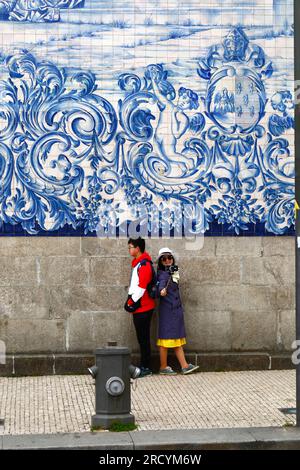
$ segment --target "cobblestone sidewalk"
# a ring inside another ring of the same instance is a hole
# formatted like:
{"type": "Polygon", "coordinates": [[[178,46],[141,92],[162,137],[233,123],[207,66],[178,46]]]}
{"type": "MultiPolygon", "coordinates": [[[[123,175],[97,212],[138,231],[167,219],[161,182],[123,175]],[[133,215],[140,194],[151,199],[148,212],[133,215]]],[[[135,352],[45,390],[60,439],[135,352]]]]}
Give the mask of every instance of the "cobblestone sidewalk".
{"type": "MultiPolygon", "coordinates": [[[[132,388],[132,410],[135,415],[139,430],[188,429],[242,427],[255,427],[282,426],[295,423],[294,415],[286,416],[277,409],[288,407],[295,407],[295,371],[244,371],[242,372],[202,373],[186,376],[163,377],[158,375],[137,380],[132,388]]],[[[90,430],[90,420],[94,410],[94,382],[90,376],[42,376],[44,377],[0,378],[0,417],[5,419],[4,429],[0,427],[0,434],[30,434],[86,432],[90,430]]]]}

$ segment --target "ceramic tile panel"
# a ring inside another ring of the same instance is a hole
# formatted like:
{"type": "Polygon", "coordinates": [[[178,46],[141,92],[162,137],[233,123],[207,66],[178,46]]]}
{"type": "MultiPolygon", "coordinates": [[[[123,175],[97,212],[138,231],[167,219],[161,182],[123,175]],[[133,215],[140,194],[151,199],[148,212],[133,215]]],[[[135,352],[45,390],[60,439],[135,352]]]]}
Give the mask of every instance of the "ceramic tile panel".
{"type": "Polygon", "coordinates": [[[134,220],[148,234],[162,234],[167,226],[171,235],[184,232],[184,220],[191,219],[193,232],[220,236],[293,235],[295,222],[294,163],[293,2],[289,0],[131,0],[0,0],[0,236],[99,236],[103,234],[121,235],[134,220]]]}

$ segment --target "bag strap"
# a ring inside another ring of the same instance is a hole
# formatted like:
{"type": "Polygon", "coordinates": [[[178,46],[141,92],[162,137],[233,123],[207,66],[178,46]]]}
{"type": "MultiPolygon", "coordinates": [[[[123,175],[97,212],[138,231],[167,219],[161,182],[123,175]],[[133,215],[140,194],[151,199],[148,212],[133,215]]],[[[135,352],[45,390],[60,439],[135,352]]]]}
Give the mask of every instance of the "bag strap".
{"type": "Polygon", "coordinates": [[[148,261],[151,265],[152,274],[152,278],[148,285],[152,282],[155,276],[155,272],[153,264],[153,261],[151,260],[145,259],[141,261],[140,262],[137,270],[139,271],[139,270],[141,266],[145,266],[148,261]]]}
{"type": "Polygon", "coordinates": [[[146,265],[147,262],[151,263],[151,266],[154,270],[153,266],[153,262],[151,260],[145,259],[141,261],[140,260],[138,269],[139,271],[140,267],[146,265]]]}

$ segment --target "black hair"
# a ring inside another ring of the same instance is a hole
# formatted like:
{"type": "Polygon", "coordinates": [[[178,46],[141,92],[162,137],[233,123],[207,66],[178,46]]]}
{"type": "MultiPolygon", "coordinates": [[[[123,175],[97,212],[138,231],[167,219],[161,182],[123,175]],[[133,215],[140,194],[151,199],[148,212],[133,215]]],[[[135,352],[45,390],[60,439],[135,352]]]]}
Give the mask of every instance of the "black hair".
{"type": "Polygon", "coordinates": [[[135,248],[138,247],[143,254],[145,251],[145,240],[142,238],[140,237],[136,239],[131,238],[128,240],[128,244],[132,244],[135,248]]]}
{"type": "MultiPolygon", "coordinates": [[[[163,271],[165,270],[165,266],[162,263],[162,257],[166,255],[164,254],[163,254],[159,257],[158,264],[158,270],[162,270],[163,271]]],[[[173,256],[173,263],[172,265],[176,264],[175,263],[175,259],[173,254],[169,253],[169,254],[173,256]]]]}

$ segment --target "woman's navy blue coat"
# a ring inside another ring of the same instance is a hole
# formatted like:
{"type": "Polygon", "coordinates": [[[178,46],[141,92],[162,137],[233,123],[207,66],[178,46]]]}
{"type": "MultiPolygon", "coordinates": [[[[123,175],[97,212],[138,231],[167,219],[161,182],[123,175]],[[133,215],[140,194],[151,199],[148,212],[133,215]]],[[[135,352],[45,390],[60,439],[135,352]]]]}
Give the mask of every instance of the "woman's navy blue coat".
{"type": "MultiPolygon", "coordinates": [[[[178,284],[171,279],[168,286],[166,296],[160,296],[159,311],[159,324],[158,339],[177,339],[186,337],[184,322],[184,314],[181,301],[178,284]]],[[[158,270],[157,276],[159,293],[164,288],[165,288],[171,275],[168,271],[158,270]]]]}

